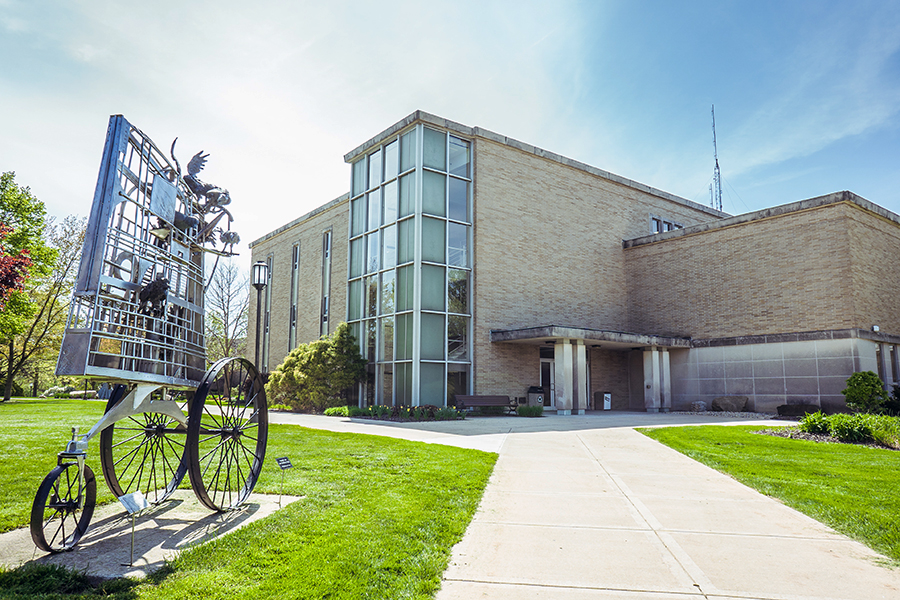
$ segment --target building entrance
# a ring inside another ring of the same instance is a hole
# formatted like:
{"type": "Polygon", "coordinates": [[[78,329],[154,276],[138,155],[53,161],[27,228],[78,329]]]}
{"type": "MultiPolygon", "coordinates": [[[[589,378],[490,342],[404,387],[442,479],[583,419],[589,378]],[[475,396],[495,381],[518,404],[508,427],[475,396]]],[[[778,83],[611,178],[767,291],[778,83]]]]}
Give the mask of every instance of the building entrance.
{"type": "Polygon", "coordinates": [[[548,410],[552,410],[556,408],[555,399],[555,361],[551,358],[540,358],[541,371],[540,378],[540,384],[544,391],[544,407],[548,410]]]}

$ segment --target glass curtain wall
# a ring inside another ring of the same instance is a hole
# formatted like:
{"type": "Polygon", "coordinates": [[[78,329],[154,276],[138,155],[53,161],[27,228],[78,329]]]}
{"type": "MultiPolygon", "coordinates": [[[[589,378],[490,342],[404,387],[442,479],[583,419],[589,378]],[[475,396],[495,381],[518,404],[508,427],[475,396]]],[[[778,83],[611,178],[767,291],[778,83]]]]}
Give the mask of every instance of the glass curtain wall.
{"type": "Polygon", "coordinates": [[[348,310],[347,319],[369,364],[368,375],[360,394],[360,405],[443,405],[453,402],[453,395],[466,393],[470,386],[471,344],[471,142],[442,131],[419,124],[374,148],[352,165],[349,255],[348,310]]]}

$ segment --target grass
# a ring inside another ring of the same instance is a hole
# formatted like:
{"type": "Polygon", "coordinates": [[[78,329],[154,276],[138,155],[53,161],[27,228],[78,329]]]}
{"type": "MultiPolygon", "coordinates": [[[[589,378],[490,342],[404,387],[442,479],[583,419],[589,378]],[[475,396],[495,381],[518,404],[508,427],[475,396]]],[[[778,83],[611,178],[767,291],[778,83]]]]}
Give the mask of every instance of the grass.
{"type": "MultiPolygon", "coordinates": [[[[295,467],[285,472],[284,492],[304,497],[280,511],[217,540],[182,553],[154,577],[144,582],[121,580],[105,583],[102,588],[59,596],[63,598],[89,597],[92,592],[114,598],[429,598],[437,590],[453,544],[460,540],[475,510],[497,456],[478,451],[385,438],[320,431],[285,425],[270,425],[266,464],[255,491],[278,494],[281,486],[281,472],[273,458],[288,455],[295,467]]],[[[44,400],[36,406],[28,402],[0,406],[0,418],[6,422],[20,414],[38,411],[44,418],[30,421],[31,433],[16,428],[17,446],[36,462],[38,474],[6,479],[13,490],[4,490],[4,504],[23,494],[29,504],[44,471],[51,469],[57,449],[33,441],[55,427],[58,411],[70,420],[77,412],[68,403],[85,408],[84,401],[61,401],[50,410],[40,410],[44,400]]],[[[39,593],[33,588],[15,583],[34,575],[33,566],[0,573],[0,597],[25,598],[39,593]]],[[[29,515],[19,509],[7,511],[6,522],[24,525],[29,515]]],[[[89,460],[99,474],[96,449],[93,442],[89,460]]],[[[0,435],[0,447],[6,445],[6,432],[0,435]]]]}
{"type": "Polygon", "coordinates": [[[755,434],[759,426],[699,426],[639,430],[645,434],[700,462],[729,475],[764,494],[771,496],[846,535],[860,541],[895,561],[900,561],[900,493],[900,452],[845,444],[828,444],[755,434]]]}
{"type": "MultiPolygon", "coordinates": [[[[71,426],[78,426],[83,435],[101,417],[105,409],[105,402],[64,399],[13,399],[0,405],[0,480],[3,484],[0,488],[0,533],[28,524],[32,502],[38,486],[49,471],[56,466],[56,456],[71,438],[71,426]]],[[[89,463],[98,479],[97,494],[98,504],[116,500],[103,482],[98,458],[99,436],[90,443],[89,456],[94,459],[89,463]]]]}

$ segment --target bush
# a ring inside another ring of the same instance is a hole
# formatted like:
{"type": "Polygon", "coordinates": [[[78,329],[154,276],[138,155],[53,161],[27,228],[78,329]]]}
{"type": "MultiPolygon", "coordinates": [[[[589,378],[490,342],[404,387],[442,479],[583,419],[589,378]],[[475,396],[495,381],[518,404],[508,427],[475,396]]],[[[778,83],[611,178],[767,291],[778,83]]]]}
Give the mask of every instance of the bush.
{"type": "Polygon", "coordinates": [[[534,406],[522,405],[517,408],[517,412],[518,416],[525,417],[541,417],[543,413],[543,406],[541,405],[534,406]]]}
{"type": "Polygon", "coordinates": [[[55,386],[48,389],[40,397],[65,398],[70,398],[69,393],[75,390],[75,387],[70,385],[65,385],[63,386],[55,386]]]}
{"type": "Polygon", "coordinates": [[[856,411],[876,414],[882,412],[883,406],[887,400],[887,395],[882,382],[876,373],[870,371],[854,373],[847,381],[847,388],[841,392],[845,397],[847,406],[856,411]]]}
{"type": "Polygon", "coordinates": [[[821,410],[814,413],[808,413],[800,420],[799,425],[800,431],[811,434],[829,435],[829,425],[828,418],[821,410]]]}
{"type": "Polygon", "coordinates": [[[894,384],[890,395],[887,399],[883,407],[886,414],[894,416],[900,416],[900,385],[894,384]]]}
{"type": "Polygon", "coordinates": [[[465,419],[465,411],[460,411],[453,407],[442,407],[435,411],[434,416],[435,420],[450,420],[465,419]]]}
{"type": "Polygon", "coordinates": [[[350,416],[349,413],[350,407],[346,406],[339,406],[337,407],[330,407],[324,411],[324,415],[329,416],[333,416],[346,417],[350,416]]]}
{"type": "Polygon", "coordinates": [[[341,323],[333,335],[324,337],[308,344],[302,344],[290,352],[281,365],[272,373],[265,387],[268,398],[273,402],[287,404],[302,412],[322,412],[327,408],[347,403],[342,395],[365,377],[366,359],[360,355],[358,345],[347,324],[341,323]]]}
{"type": "Polygon", "coordinates": [[[292,407],[289,406],[285,404],[274,404],[269,406],[269,410],[282,411],[289,412],[293,410],[292,407]]]}
{"type": "Polygon", "coordinates": [[[872,425],[871,416],[866,414],[836,414],[828,417],[829,434],[841,441],[853,443],[862,443],[873,442],[872,425]]]}
{"type": "Polygon", "coordinates": [[[872,434],[875,442],[884,446],[896,449],[900,449],[900,417],[883,415],[873,417],[873,427],[872,434]]]}
{"type": "Polygon", "coordinates": [[[357,407],[348,407],[348,412],[347,416],[351,417],[368,416],[370,415],[369,410],[357,407]]]}

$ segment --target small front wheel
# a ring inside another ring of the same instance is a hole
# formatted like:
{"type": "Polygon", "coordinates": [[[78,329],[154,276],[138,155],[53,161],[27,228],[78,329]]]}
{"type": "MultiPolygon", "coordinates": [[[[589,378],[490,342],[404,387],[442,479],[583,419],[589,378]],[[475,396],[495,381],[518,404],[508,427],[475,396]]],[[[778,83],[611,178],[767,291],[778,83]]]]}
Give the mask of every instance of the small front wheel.
{"type": "Polygon", "coordinates": [[[96,481],[93,471],[85,464],[82,480],[79,476],[78,463],[67,463],[55,467],[44,479],[39,487],[32,506],[30,529],[32,538],[37,547],[47,552],[56,553],[71,550],[79,541],[87,529],[93,514],[96,498],[96,481]]]}

